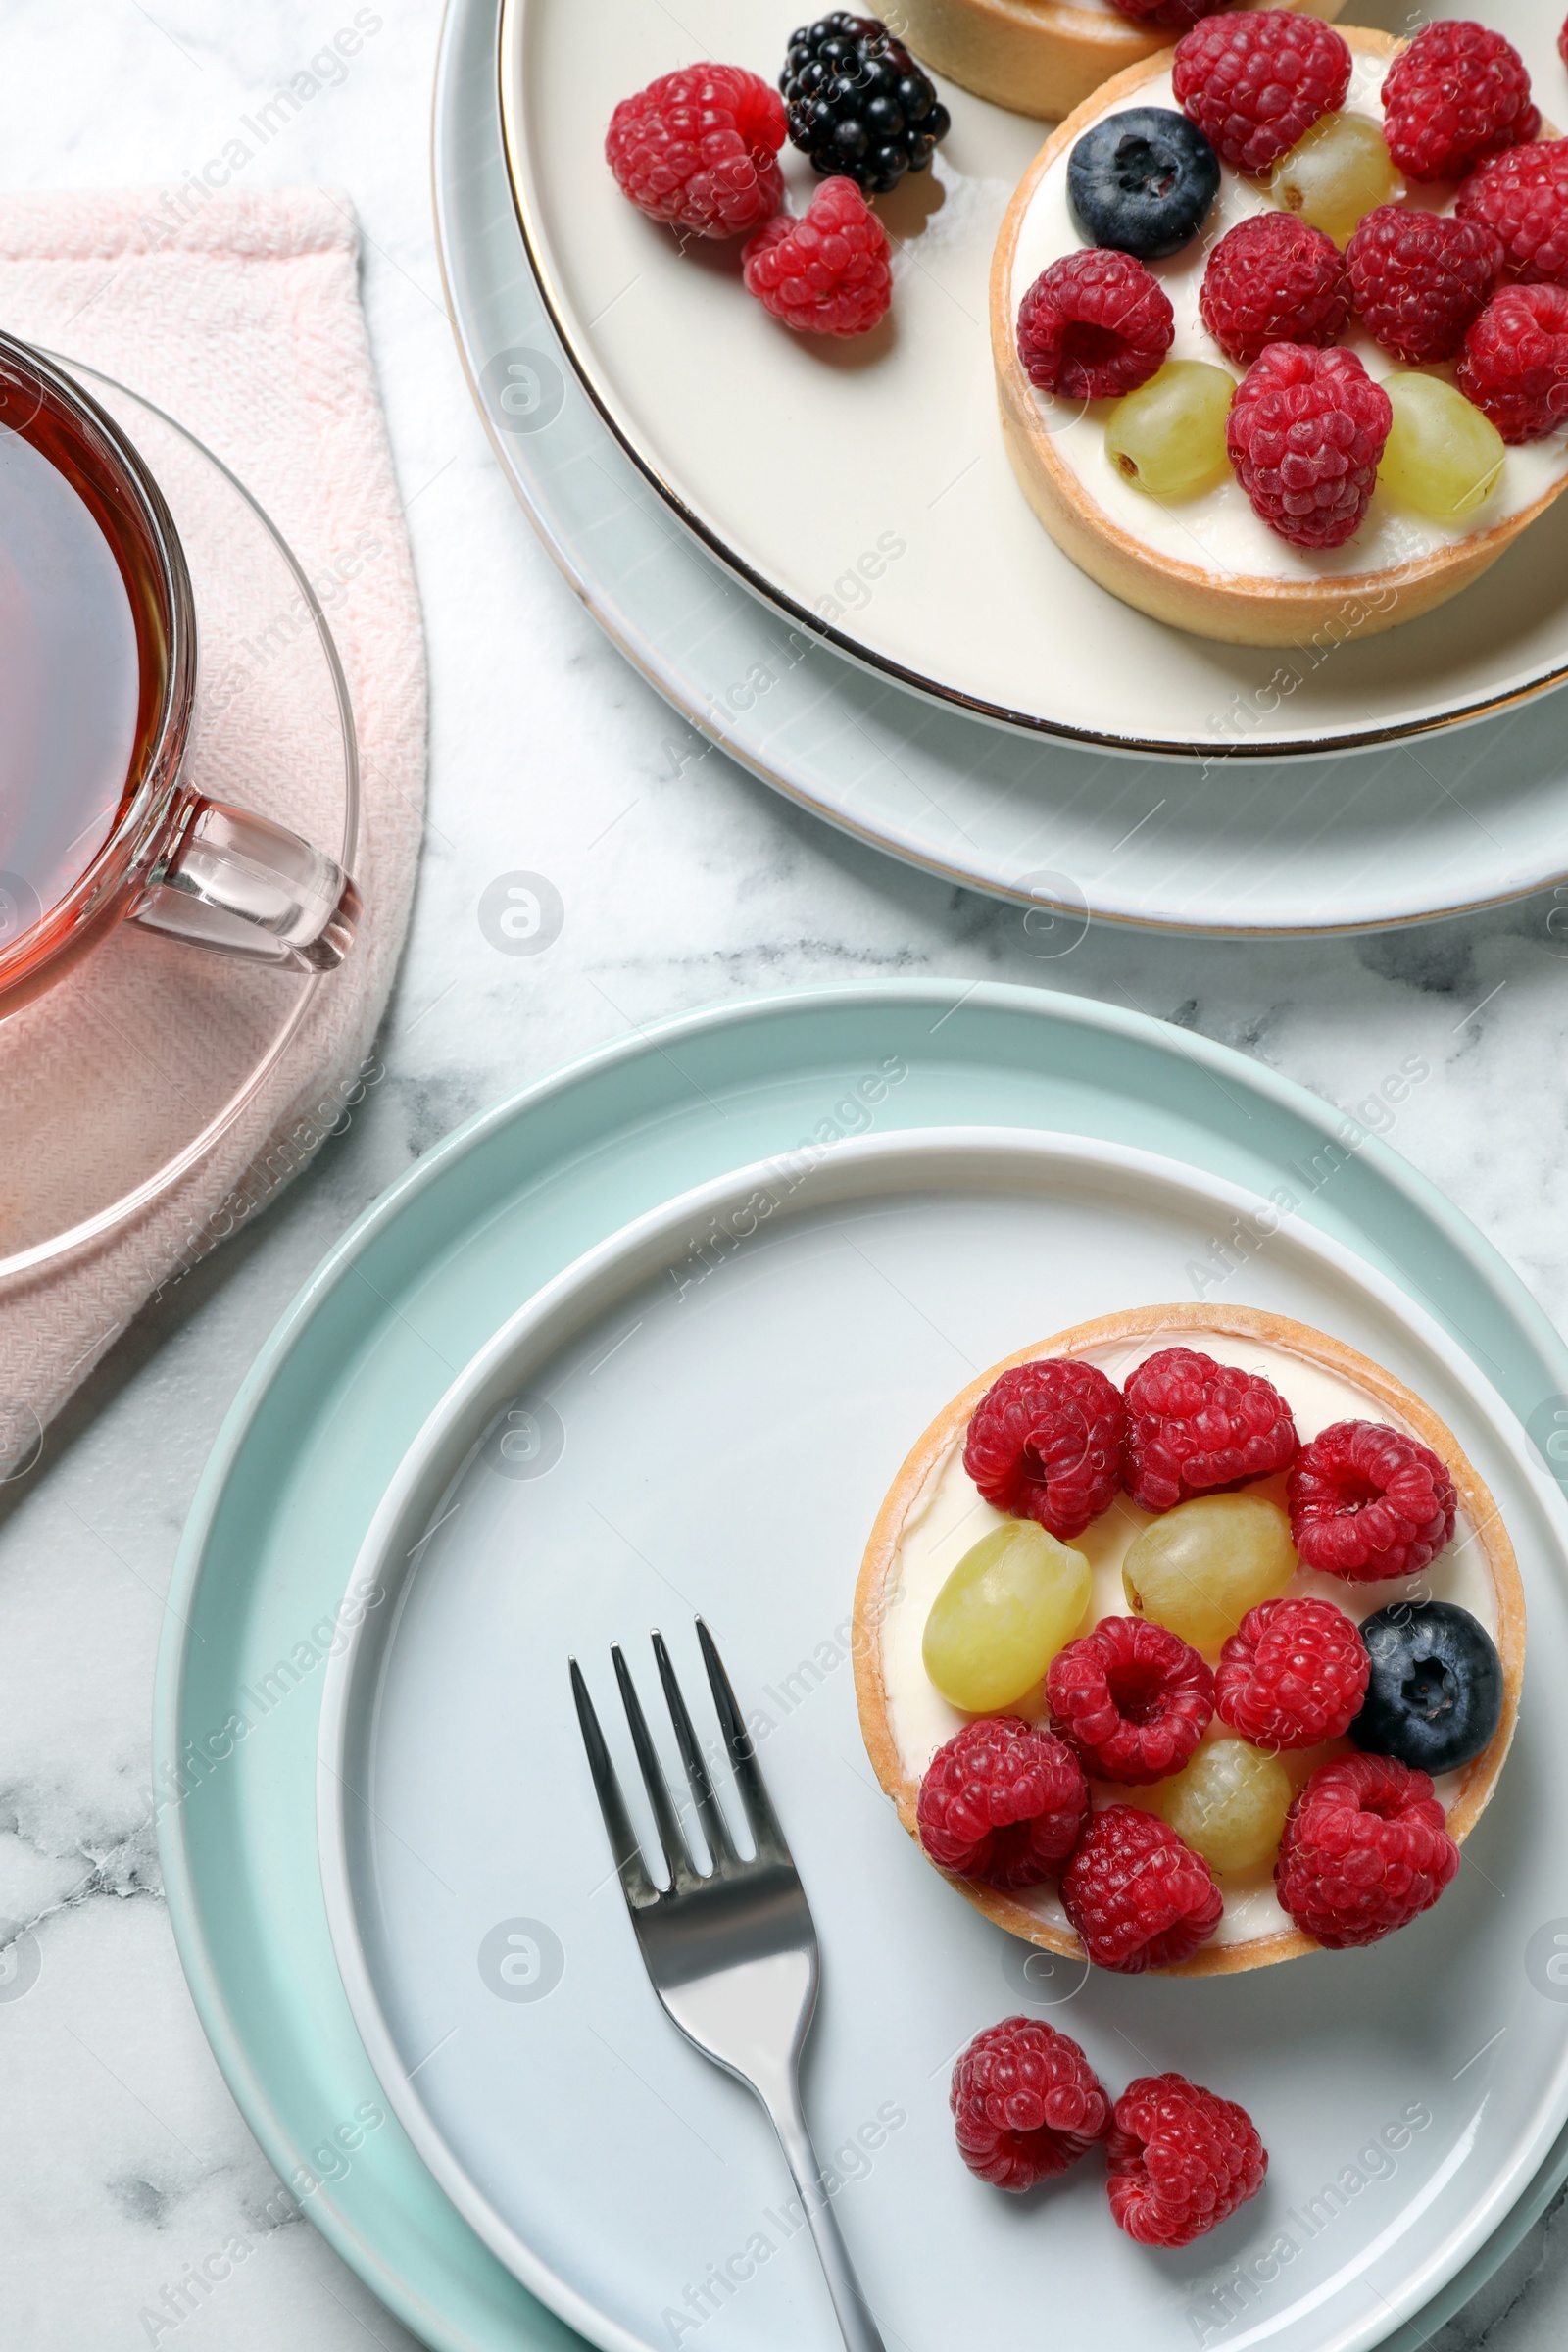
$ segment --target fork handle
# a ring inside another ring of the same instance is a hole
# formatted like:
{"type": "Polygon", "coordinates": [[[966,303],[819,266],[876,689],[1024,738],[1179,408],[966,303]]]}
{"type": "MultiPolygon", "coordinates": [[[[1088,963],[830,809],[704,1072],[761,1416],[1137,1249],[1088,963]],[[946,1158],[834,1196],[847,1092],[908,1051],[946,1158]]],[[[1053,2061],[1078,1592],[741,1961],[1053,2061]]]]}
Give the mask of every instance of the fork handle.
{"type": "Polygon", "coordinates": [[[840,2230],[837,2214],[821,2180],[821,2170],[804,2114],[797,2081],[792,2074],[783,2084],[765,2091],[756,2085],[775,2129],[807,2216],[847,2352],[885,2352],[885,2346],[860,2286],[840,2230]]]}

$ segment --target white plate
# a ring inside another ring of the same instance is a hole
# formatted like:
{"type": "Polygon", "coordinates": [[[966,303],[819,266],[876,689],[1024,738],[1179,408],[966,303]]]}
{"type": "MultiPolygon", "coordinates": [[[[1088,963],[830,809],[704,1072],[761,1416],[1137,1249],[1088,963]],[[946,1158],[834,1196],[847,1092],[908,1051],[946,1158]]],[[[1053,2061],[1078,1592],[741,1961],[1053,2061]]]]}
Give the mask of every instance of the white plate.
{"type": "MultiPolygon", "coordinates": [[[[1346,2352],[1377,2342],[1435,2293],[1506,2215],[1568,2114],[1568,2013],[1543,1970],[1542,1931],[1568,1930],[1567,1729],[1559,1710],[1531,1708],[1457,1883],[1435,1912],[1384,1946],[1209,1982],[1024,1977],[1025,1949],[961,1903],[917,1855],[877,1789],[858,1739],[846,1630],[857,1564],[878,1501],[911,1439],[972,1372],[1034,1335],[1118,1305],[1194,1294],[1193,1267],[1254,1202],[1201,1172],[1098,1141],[962,1129],[846,1142],[802,1184],[779,1159],[689,1194],[594,1250],[515,1314],[455,1383],[402,1464],[362,1550],[322,1710],[318,1828],[332,1940],[359,2029],[392,2104],[441,2186],[503,2261],[595,2343],[621,2352],[693,2340],[688,2291],[727,2264],[702,2341],[782,2352],[838,2340],[760,2111],[674,2034],[648,1988],[610,1863],[570,1707],[564,1660],[577,1653],[612,1724],[607,1643],[621,1637],[646,1681],[645,1628],[661,1622],[697,1689],[692,1614],[707,1615],[725,1652],[811,1900],[824,1949],[825,1994],[808,2060],[808,2098],[825,2158],[843,2171],[842,2221],[890,2345],[1053,2341],[1346,2352]],[[1022,2202],[972,2181],[954,2151],[945,2089],[954,2053],[978,2029],[1030,2004],[1077,2035],[1109,2084],[1171,2066],[1247,2104],[1273,2154],[1264,2194],[1205,2242],[1164,2258],[1134,2247],[1111,2225],[1097,2161],[1022,2202]]],[[[1531,1687],[1552,1691],[1568,1667],[1567,1520],[1506,1408],[1421,1309],[1335,1243],[1288,1224],[1224,1293],[1335,1330],[1408,1381],[1453,1428],[1506,1513],[1529,1592],[1531,1687]]]]}
{"type": "MultiPolygon", "coordinates": [[[[1282,694],[1280,650],[1222,646],[1178,632],[1136,612],[1085,578],[1037,522],[1010,471],[997,421],[986,296],[993,247],[1007,200],[1044,135],[1041,125],[942,84],[955,121],[930,172],[878,202],[897,246],[892,321],[856,345],[789,333],[741,288],[738,245],[679,244],[623,199],[603,160],[603,136],[615,101],[659,74],[710,54],[776,75],[800,0],[687,0],[676,18],[660,0],[505,0],[502,23],[502,114],[525,239],[567,351],[617,438],[671,507],[724,562],[780,607],[884,675],[995,719],[1098,743],[1192,753],[1340,746],[1401,735],[1500,707],[1568,675],[1568,501],[1534,525],[1483,582],[1427,618],[1316,659],[1299,654],[1282,694]]],[[[1547,0],[1489,0],[1488,19],[1522,48],[1548,115],[1568,96],[1555,43],[1561,18],[1547,0]]],[[[785,147],[786,184],[798,212],[816,183],[806,158],[785,147]]]]}

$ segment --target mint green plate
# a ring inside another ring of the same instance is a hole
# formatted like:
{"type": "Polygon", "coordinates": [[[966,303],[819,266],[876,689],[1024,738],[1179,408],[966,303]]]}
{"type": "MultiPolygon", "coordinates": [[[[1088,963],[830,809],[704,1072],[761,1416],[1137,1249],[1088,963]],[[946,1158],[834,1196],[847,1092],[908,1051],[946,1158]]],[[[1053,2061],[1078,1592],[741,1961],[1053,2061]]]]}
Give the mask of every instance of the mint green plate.
{"type": "MultiPolygon", "coordinates": [[[[156,1697],[155,1753],[162,1850],[175,1934],[198,2010],[232,2090],[269,2156],[322,2232],[409,2328],[442,2352],[498,2352],[578,2342],[486,2249],[437,2188],[386,2108],[340,1985],[319,1886],[315,1833],[317,1735],[322,1673],[356,1556],[381,1495],[419,1426],[466,1363],[532,1291],[614,1229],[704,1180],[812,1139],[957,1124],[1063,1130],[1162,1152],[1265,1195],[1285,1187],[1307,1218],[1401,1285],[1453,1336],[1539,1440],[1568,1408],[1568,1351],[1501,1258],[1420,1178],[1383,1146],[1305,1092],[1199,1038],[1084,1001],[982,984],[916,982],[796,994],[686,1016],[578,1064],[471,1122],[417,1164],[344,1238],[286,1315],[246,1380],[204,1475],[175,1572],[156,1697]],[[884,1093],[859,1081],[896,1072],[884,1093]]],[[[1410,2352],[1497,2267],[1568,2175],[1563,2141],[1494,2238],[1390,2344],[1410,2352]]]]}

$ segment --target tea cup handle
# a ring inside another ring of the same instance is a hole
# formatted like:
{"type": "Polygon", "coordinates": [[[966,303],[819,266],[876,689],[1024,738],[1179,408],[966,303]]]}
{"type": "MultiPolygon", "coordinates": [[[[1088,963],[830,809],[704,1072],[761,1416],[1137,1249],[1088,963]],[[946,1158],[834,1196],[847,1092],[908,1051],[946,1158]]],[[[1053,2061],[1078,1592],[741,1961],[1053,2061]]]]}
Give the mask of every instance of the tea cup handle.
{"type": "Polygon", "coordinates": [[[225,804],[195,796],[177,829],[172,848],[154,872],[129,916],[141,925],[231,956],[301,972],[325,972],[339,965],[352,942],[363,906],[355,882],[335,861],[288,829],[225,804]]]}

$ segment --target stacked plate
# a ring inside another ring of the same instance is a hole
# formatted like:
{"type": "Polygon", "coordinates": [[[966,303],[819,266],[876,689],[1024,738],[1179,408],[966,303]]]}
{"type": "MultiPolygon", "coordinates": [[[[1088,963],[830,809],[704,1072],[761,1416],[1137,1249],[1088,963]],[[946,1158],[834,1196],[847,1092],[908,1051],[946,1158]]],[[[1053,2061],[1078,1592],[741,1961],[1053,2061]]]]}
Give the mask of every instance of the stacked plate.
{"type": "MultiPolygon", "coordinates": [[[[1125,921],[1250,935],[1379,926],[1482,905],[1556,882],[1568,868],[1568,770],[1554,682],[1568,673],[1568,501],[1560,502],[1479,585],[1422,621],[1331,651],[1230,648],[1163,629],[1096,588],[1037,526],[1010,475],[996,421],[985,293],[996,228],[1043,126],[945,86],[955,122],[927,181],[906,183],[883,207],[899,244],[894,332],[873,363],[783,334],[736,291],[734,258],[681,255],[620,199],[596,158],[613,102],[654,74],[708,52],[768,70],[799,12],[786,0],[692,0],[678,23],[654,0],[612,0],[589,14],[556,0],[454,0],[443,47],[436,114],[436,203],[450,304],[476,395],[508,472],[558,560],[607,629],[689,722],[670,731],[672,764],[701,760],[713,742],[834,823],[958,881],[1025,900],[1125,921]]],[[[1514,0],[1492,11],[1548,91],[1562,74],[1545,0],[1514,0]]]]}

